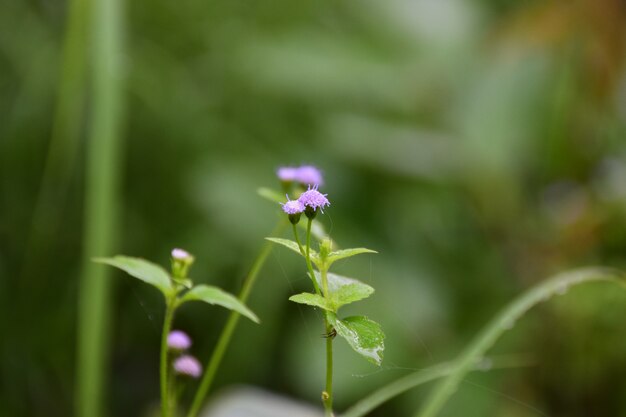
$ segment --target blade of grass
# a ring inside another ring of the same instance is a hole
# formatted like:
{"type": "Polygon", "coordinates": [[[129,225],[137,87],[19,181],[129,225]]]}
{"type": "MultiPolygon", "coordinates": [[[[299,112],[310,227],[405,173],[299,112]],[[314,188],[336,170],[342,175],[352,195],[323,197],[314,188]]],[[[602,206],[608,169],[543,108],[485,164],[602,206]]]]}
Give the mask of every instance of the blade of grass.
{"type": "Polygon", "coordinates": [[[110,254],[114,246],[114,232],[116,228],[116,201],[118,197],[120,146],[120,132],[122,115],[121,50],[121,27],[122,13],[120,0],[93,0],[91,37],[93,49],[92,63],[93,97],[90,132],[86,152],[85,214],[84,225],[84,248],[78,310],[78,349],[76,413],[80,417],[98,417],[102,415],[103,394],[107,356],[107,330],[110,311],[111,280],[108,279],[109,269],[90,261],[92,256],[110,254]]]}
{"type": "Polygon", "coordinates": [[[434,388],[427,398],[423,407],[416,413],[416,417],[435,417],[456,390],[459,384],[472,367],[498,339],[504,332],[512,328],[516,322],[532,307],[551,298],[556,295],[565,293],[570,287],[587,282],[608,281],[624,285],[624,273],[606,268],[584,268],[559,274],[529,289],[507,306],[489,322],[454,362],[454,368],[450,374],[434,388]]]}
{"type": "MultiPolygon", "coordinates": [[[[232,311],[224,327],[207,365],[200,385],[197,390],[188,413],[186,417],[193,417],[197,416],[200,409],[205,398],[208,393],[218,369],[229,345],[233,334],[241,315],[237,311],[232,311]]],[[[266,261],[274,246],[272,242],[266,241],[254,262],[245,280],[241,291],[238,297],[239,301],[245,304],[251,292],[259,273],[266,261]]],[[[286,227],[288,223],[283,217],[271,235],[279,235],[286,227]]]]}
{"type": "MultiPolygon", "coordinates": [[[[343,413],[340,417],[363,417],[385,402],[409,390],[418,386],[450,375],[456,369],[454,363],[441,363],[410,374],[396,380],[366,396],[343,413]]],[[[530,365],[529,361],[519,357],[499,357],[497,358],[488,358],[473,365],[470,371],[488,371],[497,369],[501,369],[521,367],[530,365]],[[489,365],[485,366],[485,361],[489,361],[489,365]]]]}
{"type": "MultiPolygon", "coordinates": [[[[40,187],[34,209],[28,236],[21,281],[27,283],[34,282],[29,278],[37,274],[35,265],[41,265],[42,259],[51,254],[50,248],[54,247],[53,238],[57,231],[61,215],[66,201],[80,146],[80,136],[84,112],[85,90],[87,68],[88,34],[89,13],[91,4],[90,0],[70,0],[67,23],[63,44],[61,70],[56,98],[51,136],[40,187]]],[[[30,292],[38,290],[45,294],[46,288],[29,288],[30,292]]]]}

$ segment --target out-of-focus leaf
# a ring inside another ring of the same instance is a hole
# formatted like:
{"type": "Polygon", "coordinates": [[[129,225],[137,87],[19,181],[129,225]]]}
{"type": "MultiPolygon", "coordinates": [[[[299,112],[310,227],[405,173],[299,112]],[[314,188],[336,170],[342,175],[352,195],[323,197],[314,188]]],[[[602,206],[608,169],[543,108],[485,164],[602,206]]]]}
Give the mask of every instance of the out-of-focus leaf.
{"type": "Polygon", "coordinates": [[[205,285],[201,284],[193,288],[184,295],[180,300],[180,304],[190,301],[200,301],[214,305],[218,305],[237,312],[243,315],[256,323],[260,322],[255,313],[254,313],[234,296],[217,287],[205,285]]]}
{"type": "Polygon", "coordinates": [[[173,288],[169,274],[160,266],[146,260],[139,258],[118,255],[111,258],[93,258],[94,262],[110,265],[125,271],[130,275],[156,287],[166,296],[173,290],[173,288]]]}
{"type": "Polygon", "coordinates": [[[529,289],[514,300],[493,318],[464,350],[455,361],[457,367],[431,391],[423,406],[414,416],[419,417],[435,417],[453,394],[464,377],[475,363],[487,352],[504,332],[511,329],[522,316],[535,305],[548,300],[555,295],[564,294],[573,286],[588,282],[601,281],[607,281],[619,284],[624,288],[625,282],[625,276],[623,272],[606,268],[585,268],[561,273],[529,289]]]}
{"type": "Polygon", "coordinates": [[[257,193],[262,197],[269,201],[277,203],[283,203],[286,201],[286,197],[275,190],[265,187],[261,187],[257,189],[257,193]]]}

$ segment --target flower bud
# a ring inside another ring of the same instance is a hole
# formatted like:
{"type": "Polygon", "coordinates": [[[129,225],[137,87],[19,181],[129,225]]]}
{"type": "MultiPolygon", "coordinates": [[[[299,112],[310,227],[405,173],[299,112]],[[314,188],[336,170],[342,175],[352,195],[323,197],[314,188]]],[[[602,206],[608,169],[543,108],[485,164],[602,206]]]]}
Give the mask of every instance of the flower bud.
{"type": "Polygon", "coordinates": [[[182,249],[177,248],[172,250],[171,254],[172,258],[172,274],[175,281],[181,282],[187,278],[188,271],[190,267],[194,261],[194,257],[186,251],[182,249]]]}
{"type": "Polygon", "coordinates": [[[287,202],[282,204],[283,211],[287,214],[291,223],[295,225],[299,222],[301,215],[305,208],[303,204],[298,200],[290,200],[287,194],[287,202]]]}

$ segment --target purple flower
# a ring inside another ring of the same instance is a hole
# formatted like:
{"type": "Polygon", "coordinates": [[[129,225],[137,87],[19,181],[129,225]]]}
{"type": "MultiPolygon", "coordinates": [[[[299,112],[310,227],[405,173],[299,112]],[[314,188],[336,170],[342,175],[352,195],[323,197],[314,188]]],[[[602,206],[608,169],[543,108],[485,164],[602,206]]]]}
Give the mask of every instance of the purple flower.
{"type": "Polygon", "coordinates": [[[320,170],[313,166],[309,165],[305,165],[298,168],[296,176],[297,181],[303,184],[313,186],[318,185],[316,186],[323,185],[322,175],[320,170]]]}
{"type": "Polygon", "coordinates": [[[285,203],[281,203],[283,210],[286,214],[293,215],[299,214],[303,212],[305,208],[304,204],[298,200],[290,200],[288,196],[289,195],[286,196],[288,201],[285,203]]]}
{"type": "Polygon", "coordinates": [[[176,248],[172,250],[171,255],[174,259],[181,260],[185,260],[191,258],[191,255],[186,251],[182,249],[176,248]]]}
{"type": "Polygon", "coordinates": [[[289,182],[297,180],[299,168],[291,167],[280,167],[277,171],[277,175],[280,180],[285,182],[289,182]]]}
{"type": "Polygon", "coordinates": [[[327,194],[323,194],[318,191],[315,185],[312,189],[310,185],[308,190],[301,194],[298,200],[300,202],[306,207],[309,207],[315,211],[318,207],[323,213],[323,208],[330,205],[330,201],[326,198],[327,194]]]}
{"type": "Polygon", "coordinates": [[[176,359],[173,364],[174,369],[177,374],[194,378],[198,378],[202,373],[202,367],[196,358],[190,355],[183,355],[176,359]]]}
{"type": "Polygon", "coordinates": [[[189,336],[184,332],[179,330],[175,330],[170,332],[168,336],[167,341],[168,346],[171,350],[175,350],[182,351],[187,349],[191,346],[192,342],[189,336]]]}

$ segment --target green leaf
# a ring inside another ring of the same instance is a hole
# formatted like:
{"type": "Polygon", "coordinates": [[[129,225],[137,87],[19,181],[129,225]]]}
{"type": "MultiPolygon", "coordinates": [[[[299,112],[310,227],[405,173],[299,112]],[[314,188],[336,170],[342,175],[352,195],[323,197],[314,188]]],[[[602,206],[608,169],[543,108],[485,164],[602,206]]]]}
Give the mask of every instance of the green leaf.
{"type": "Polygon", "coordinates": [[[257,189],[257,191],[258,195],[272,202],[281,203],[285,203],[286,199],[284,195],[274,190],[264,187],[262,187],[257,189]]]}
{"type": "Polygon", "coordinates": [[[366,284],[358,282],[342,286],[335,293],[331,293],[331,297],[337,309],[342,306],[364,299],[368,297],[374,292],[374,288],[366,284]]]}
{"type": "MultiPolygon", "coordinates": [[[[267,237],[266,240],[282,245],[302,256],[304,256],[300,251],[298,244],[295,241],[287,239],[267,237]]],[[[317,265],[319,261],[319,256],[317,252],[311,248],[310,251],[311,261],[317,265]]]]}
{"type": "Polygon", "coordinates": [[[180,300],[180,304],[190,301],[200,301],[214,305],[218,305],[237,312],[243,315],[256,323],[260,322],[257,316],[247,307],[234,296],[217,287],[200,284],[188,291],[180,300]]]}
{"type": "Polygon", "coordinates": [[[605,268],[585,268],[559,274],[531,288],[514,300],[492,319],[465,349],[454,362],[456,366],[454,370],[430,392],[423,406],[416,416],[421,417],[435,417],[440,411],[448,400],[457,389],[459,384],[475,363],[483,357],[487,351],[499,338],[505,332],[513,327],[516,322],[530,309],[539,303],[544,302],[556,295],[565,293],[571,287],[585,282],[600,281],[608,281],[621,284],[623,289],[625,281],[625,273],[605,268]]]}
{"type": "Polygon", "coordinates": [[[350,257],[360,254],[367,253],[379,253],[375,251],[365,248],[350,248],[352,249],[347,249],[331,252],[328,256],[326,260],[328,266],[329,266],[336,261],[350,257]]]}
{"type": "MultiPolygon", "coordinates": [[[[334,305],[336,309],[344,305],[367,298],[374,292],[374,288],[356,279],[351,278],[331,273],[327,273],[329,297],[334,305]]],[[[316,278],[320,288],[323,288],[321,273],[315,271],[316,278]]]]}
{"type": "Polygon", "coordinates": [[[321,308],[328,311],[335,312],[336,309],[329,300],[319,295],[311,293],[299,293],[301,294],[294,295],[289,298],[289,300],[297,303],[304,304],[321,308]]]}
{"type": "Polygon", "coordinates": [[[331,312],[328,316],[331,323],[335,329],[338,335],[344,338],[355,351],[363,356],[368,360],[373,363],[380,366],[383,358],[384,344],[384,334],[379,324],[371,320],[364,316],[353,316],[340,320],[331,312]]]}
{"type": "Polygon", "coordinates": [[[118,255],[111,258],[94,258],[93,261],[99,263],[110,265],[123,270],[130,275],[156,287],[167,296],[173,289],[171,279],[168,273],[160,266],[144,259],[118,255]]]}

